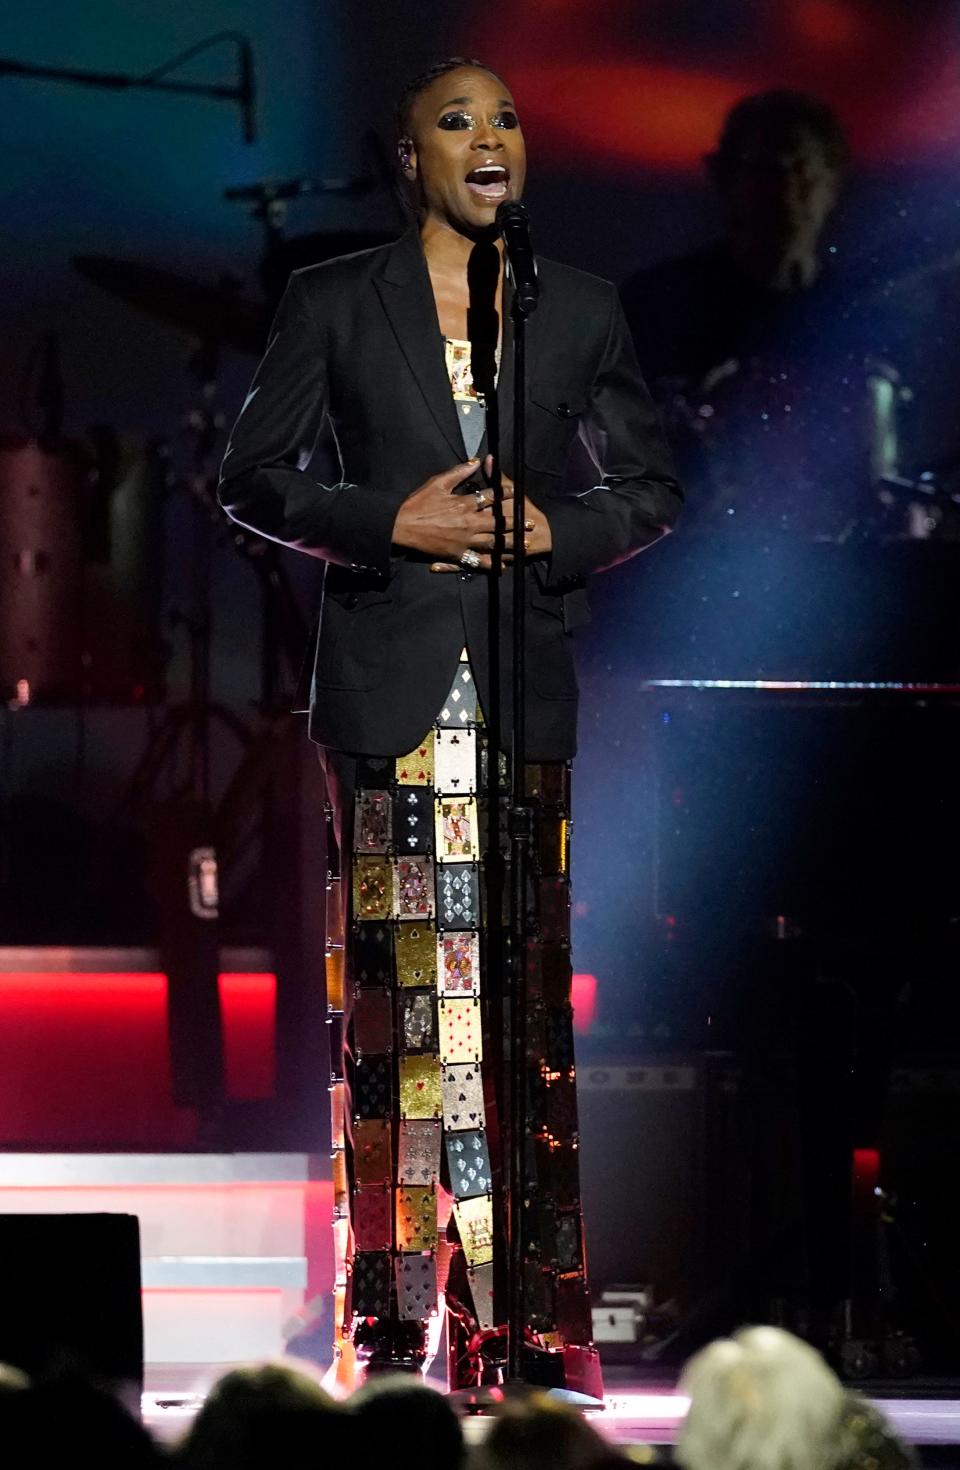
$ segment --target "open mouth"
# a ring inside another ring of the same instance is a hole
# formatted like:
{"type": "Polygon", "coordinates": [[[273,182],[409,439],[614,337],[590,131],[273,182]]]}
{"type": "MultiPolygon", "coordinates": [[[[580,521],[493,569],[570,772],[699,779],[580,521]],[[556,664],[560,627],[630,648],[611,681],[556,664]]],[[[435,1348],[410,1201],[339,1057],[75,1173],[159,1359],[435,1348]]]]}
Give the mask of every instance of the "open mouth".
{"type": "Polygon", "coordinates": [[[485,164],[475,168],[466,175],[466,184],[472,195],[478,199],[498,203],[506,197],[509,181],[509,172],[504,166],[497,164],[485,164]]]}

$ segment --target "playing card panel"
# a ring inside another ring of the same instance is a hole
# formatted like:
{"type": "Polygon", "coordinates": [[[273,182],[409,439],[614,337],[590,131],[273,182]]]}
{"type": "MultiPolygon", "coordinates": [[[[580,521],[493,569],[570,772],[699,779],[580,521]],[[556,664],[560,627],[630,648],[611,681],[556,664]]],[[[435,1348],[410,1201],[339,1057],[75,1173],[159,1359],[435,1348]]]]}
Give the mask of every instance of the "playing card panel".
{"type": "Polygon", "coordinates": [[[353,967],[353,982],[358,987],[382,988],[391,986],[393,974],[393,928],[388,922],[376,921],[372,922],[359,922],[355,925],[352,939],[353,967]]]}
{"type": "Polygon", "coordinates": [[[468,1266],[474,1268],[491,1263],[493,1259],[493,1210],[491,1196],[485,1196],[456,1202],[454,1210],[455,1221],[468,1266]]]}
{"type": "Polygon", "coordinates": [[[384,856],[361,855],[354,858],[353,873],[353,911],[356,919],[363,921],[385,920],[391,916],[393,895],[393,876],[390,861],[384,856]]]}
{"type": "Polygon", "coordinates": [[[432,860],[426,857],[397,857],[394,867],[394,915],[399,921],[431,919],[435,912],[435,893],[434,866],[432,860]]]}
{"type": "Polygon", "coordinates": [[[570,886],[565,878],[542,878],[538,885],[538,919],[540,936],[543,944],[551,944],[565,941],[570,935],[570,886]]]}
{"type": "Polygon", "coordinates": [[[583,1277],[570,1277],[556,1281],[556,1304],[557,1326],[566,1342],[586,1344],[592,1341],[592,1319],[589,1296],[583,1277]]]}
{"type": "Polygon", "coordinates": [[[441,1153],[441,1124],[439,1119],[402,1119],[399,1128],[398,1157],[398,1180],[404,1184],[425,1186],[435,1185],[440,1173],[441,1153]]]}
{"type": "Polygon", "coordinates": [[[552,1138],[562,1142],[577,1135],[578,1119],[575,1081],[570,1075],[562,1075],[551,1080],[547,1088],[546,1107],[546,1121],[549,1134],[552,1138]]]}
{"type": "Polygon", "coordinates": [[[475,861],[479,856],[478,819],[477,801],[475,797],[439,797],[436,803],[436,855],[440,863],[452,862],[475,861]]]}
{"type": "Polygon", "coordinates": [[[390,1249],[392,1236],[391,1207],[391,1193],[389,1188],[355,1189],[352,1202],[352,1223],[357,1251],[377,1252],[390,1249]]]}
{"type": "Polygon", "coordinates": [[[568,874],[568,845],[569,825],[565,816],[551,810],[541,810],[537,817],[537,847],[539,870],[542,876],[558,876],[568,874]]]}
{"type": "Polygon", "coordinates": [[[394,847],[399,855],[428,855],[433,849],[435,830],[435,797],[431,787],[405,785],[397,788],[394,793],[393,824],[394,847]]]}
{"type": "Polygon", "coordinates": [[[434,783],[436,791],[442,795],[465,796],[477,792],[477,739],[475,730],[441,729],[436,731],[434,783]]]}
{"type": "Polygon", "coordinates": [[[439,866],[437,874],[437,921],[439,929],[460,931],[480,928],[480,901],[478,868],[473,863],[444,863],[439,866]]]}
{"type": "Polygon", "coordinates": [[[346,1159],[345,1151],[339,1147],[332,1153],[331,1164],[334,1214],[338,1219],[347,1213],[349,1194],[346,1159]]]}
{"type": "Polygon", "coordinates": [[[468,1280],[473,1303],[475,1316],[481,1330],[488,1331],[497,1325],[494,1307],[494,1269],[492,1263],[468,1268],[468,1280]]]}
{"type": "Polygon", "coordinates": [[[421,743],[413,751],[396,760],[396,779],[400,785],[414,785],[424,787],[433,787],[435,770],[434,733],[432,729],[421,743]]]}
{"type": "Polygon", "coordinates": [[[440,1055],[444,1064],[478,1063],[482,1055],[482,1028],[479,999],[465,997],[460,999],[440,999],[439,1004],[440,1055]]]}
{"type": "Polygon", "coordinates": [[[393,1047],[393,1023],[391,995],[386,989],[367,989],[358,991],[354,999],[353,1011],[354,1047],[357,1056],[390,1052],[393,1047]]]}
{"type": "Polygon", "coordinates": [[[344,910],[344,904],[346,893],[342,879],[338,876],[332,876],[327,879],[325,891],[325,948],[329,950],[344,946],[346,921],[344,910]]]}
{"type": "Polygon", "coordinates": [[[391,1061],[387,1056],[370,1056],[358,1059],[355,1067],[353,1097],[355,1116],[360,1119],[384,1119],[389,1117],[392,1091],[391,1061]]]}
{"type": "Polygon", "coordinates": [[[464,995],[477,996],[480,990],[480,953],[479,936],[477,932],[464,931],[443,933],[437,938],[437,983],[440,996],[451,997],[464,995]]]}
{"type": "Polygon", "coordinates": [[[545,1008],[545,1057],[550,1072],[571,1073],[574,1067],[573,1011],[570,1005],[545,1008]]]}
{"type": "Polygon", "coordinates": [[[449,1131],[485,1128],[485,1116],[481,1070],[478,1064],[445,1065],[442,1070],[441,1087],[443,1127],[449,1131]]]}
{"type": "Polygon", "coordinates": [[[391,846],[393,830],[393,802],[391,794],[384,790],[358,790],[355,798],[354,839],[355,851],[360,854],[385,854],[391,846]]]}
{"type": "Polygon", "coordinates": [[[525,782],[527,795],[539,798],[544,804],[556,806],[569,812],[570,798],[570,768],[565,762],[545,762],[527,765],[525,782]]]}
{"type": "Polygon", "coordinates": [[[475,682],[469,663],[464,662],[459,665],[450,690],[438,716],[438,724],[444,727],[464,729],[477,723],[478,713],[478,700],[475,682]]]}
{"type": "Polygon", "coordinates": [[[381,1186],[389,1183],[392,1171],[392,1146],[390,1121],[386,1119],[363,1119],[355,1122],[353,1130],[354,1171],[359,1186],[381,1186]]]}
{"type": "Polygon", "coordinates": [[[350,1312],[357,1317],[383,1317],[389,1314],[391,1278],[391,1255],[387,1252],[375,1252],[369,1253],[357,1251],[354,1256],[349,1295],[350,1312]]]}
{"type": "Polygon", "coordinates": [[[489,1154],[486,1137],[482,1130],[468,1130],[449,1133],[446,1139],[447,1161],[452,1190],[457,1201],[491,1193],[492,1183],[489,1154]]]}
{"type": "Polygon", "coordinates": [[[436,1246],[438,1237],[436,1192],[432,1186],[402,1185],[396,1192],[396,1230],[397,1248],[401,1251],[418,1251],[431,1250],[436,1246]]]}
{"type": "Polygon", "coordinates": [[[400,987],[434,987],[437,979],[437,932],[434,924],[427,922],[406,922],[396,927],[396,966],[397,982],[400,987]]]}
{"type": "Polygon", "coordinates": [[[399,1095],[401,1116],[405,1118],[439,1118],[441,1114],[441,1065],[438,1055],[412,1055],[399,1057],[399,1095]]]}
{"type": "Polygon", "coordinates": [[[556,1319],[554,1281],[552,1274],[531,1262],[524,1273],[525,1318],[529,1328],[538,1333],[550,1332],[556,1329],[556,1319]]]}
{"type": "Polygon", "coordinates": [[[554,1261],[559,1273],[582,1273],[584,1264],[582,1224],[581,1214],[577,1211],[559,1214],[556,1219],[554,1242],[554,1261]]]}
{"type": "Polygon", "coordinates": [[[438,1027],[437,1000],[434,990],[406,988],[398,993],[398,1027],[401,1050],[408,1055],[418,1053],[435,1053],[438,1049],[438,1027]]]}
{"type": "Polygon", "coordinates": [[[436,1314],[438,1306],[438,1277],[437,1258],[433,1255],[416,1254],[399,1254],[395,1262],[398,1314],[401,1320],[423,1321],[427,1318],[436,1314]]]}
{"type": "Polygon", "coordinates": [[[326,996],[328,1012],[332,1014],[343,1013],[345,1001],[345,951],[342,947],[327,950],[325,957],[325,976],[326,996]]]}
{"type": "Polygon", "coordinates": [[[395,763],[392,758],[384,757],[360,756],[357,761],[355,783],[358,789],[384,790],[389,788],[395,780],[395,763]]]}

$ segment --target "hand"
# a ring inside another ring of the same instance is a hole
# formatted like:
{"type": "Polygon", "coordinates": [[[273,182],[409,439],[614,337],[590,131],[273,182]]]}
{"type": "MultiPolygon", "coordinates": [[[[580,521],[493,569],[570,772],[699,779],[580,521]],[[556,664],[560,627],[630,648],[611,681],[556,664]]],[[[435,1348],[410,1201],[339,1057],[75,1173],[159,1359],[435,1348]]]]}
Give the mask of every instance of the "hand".
{"type": "MultiPolygon", "coordinates": [[[[546,515],[527,497],[525,504],[525,524],[524,555],[528,558],[543,556],[549,553],[552,548],[552,535],[546,515]]],[[[514,494],[514,485],[511,479],[504,475],[502,481],[504,498],[509,528],[514,494]]],[[[459,572],[463,567],[457,563],[437,562],[430,567],[432,572],[459,572]]],[[[492,456],[488,455],[484,462],[484,469],[488,477],[492,472],[492,456]]],[[[513,555],[505,555],[502,562],[508,566],[513,560],[513,555]]],[[[484,561],[484,569],[488,569],[492,558],[486,557],[484,561]]],[[[484,496],[492,498],[492,491],[485,491],[484,496]]],[[[512,538],[508,528],[507,535],[511,544],[512,538]]]]}
{"type": "MultiPolygon", "coordinates": [[[[455,488],[477,471],[478,461],[474,460],[456,466],[429,479],[416,489],[401,505],[394,524],[392,539],[396,545],[442,558],[452,570],[461,570],[460,558],[466,550],[474,550],[480,557],[480,568],[490,570],[496,529],[496,516],[490,490],[471,495],[454,493],[455,488]]],[[[504,529],[503,542],[508,551],[512,546],[512,533],[508,526],[504,529]]],[[[505,484],[505,498],[512,496],[512,488],[508,491],[505,484]]]]}

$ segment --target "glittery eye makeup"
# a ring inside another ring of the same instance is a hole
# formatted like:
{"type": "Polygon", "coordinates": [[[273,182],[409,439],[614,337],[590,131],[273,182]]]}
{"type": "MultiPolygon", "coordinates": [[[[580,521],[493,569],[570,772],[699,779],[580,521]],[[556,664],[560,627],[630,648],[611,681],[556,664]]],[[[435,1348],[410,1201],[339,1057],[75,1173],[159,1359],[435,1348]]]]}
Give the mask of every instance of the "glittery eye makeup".
{"type": "MultiPolygon", "coordinates": [[[[438,121],[437,126],[444,130],[472,130],[478,126],[477,121],[473,115],[465,111],[457,111],[443,114],[438,121]]],[[[491,125],[498,130],[513,130],[519,127],[519,121],[515,112],[511,110],[505,110],[495,114],[491,119],[491,125]]]]}
{"type": "Polygon", "coordinates": [[[469,113],[461,111],[443,114],[438,122],[438,127],[447,130],[469,130],[475,126],[475,121],[469,113]]]}

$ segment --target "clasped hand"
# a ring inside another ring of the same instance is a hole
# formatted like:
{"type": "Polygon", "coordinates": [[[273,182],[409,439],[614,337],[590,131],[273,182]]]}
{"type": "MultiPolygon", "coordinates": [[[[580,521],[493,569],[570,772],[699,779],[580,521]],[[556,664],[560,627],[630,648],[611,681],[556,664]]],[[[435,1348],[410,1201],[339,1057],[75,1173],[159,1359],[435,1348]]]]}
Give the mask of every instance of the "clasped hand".
{"type": "MultiPolygon", "coordinates": [[[[476,472],[479,462],[475,460],[454,467],[427,480],[404,501],[396,517],[392,538],[395,544],[438,558],[430,567],[435,572],[462,571],[461,557],[471,551],[478,560],[469,564],[487,572],[492,568],[498,516],[491,489],[480,488],[472,495],[455,493],[458,486],[476,472]]],[[[523,552],[527,557],[541,556],[550,551],[552,543],[549,525],[543,513],[528,499],[525,506],[525,535],[523,552]]],[[[512,525],[510,518],[514,489],[512,481],[505,475],[502,480],[506,524],[502,526],[503,563],[511,563],[514,551],[512,525]]],[[[488,455],[483,466],[488,476],[492,471],[492,457],[488,455]]]]}

